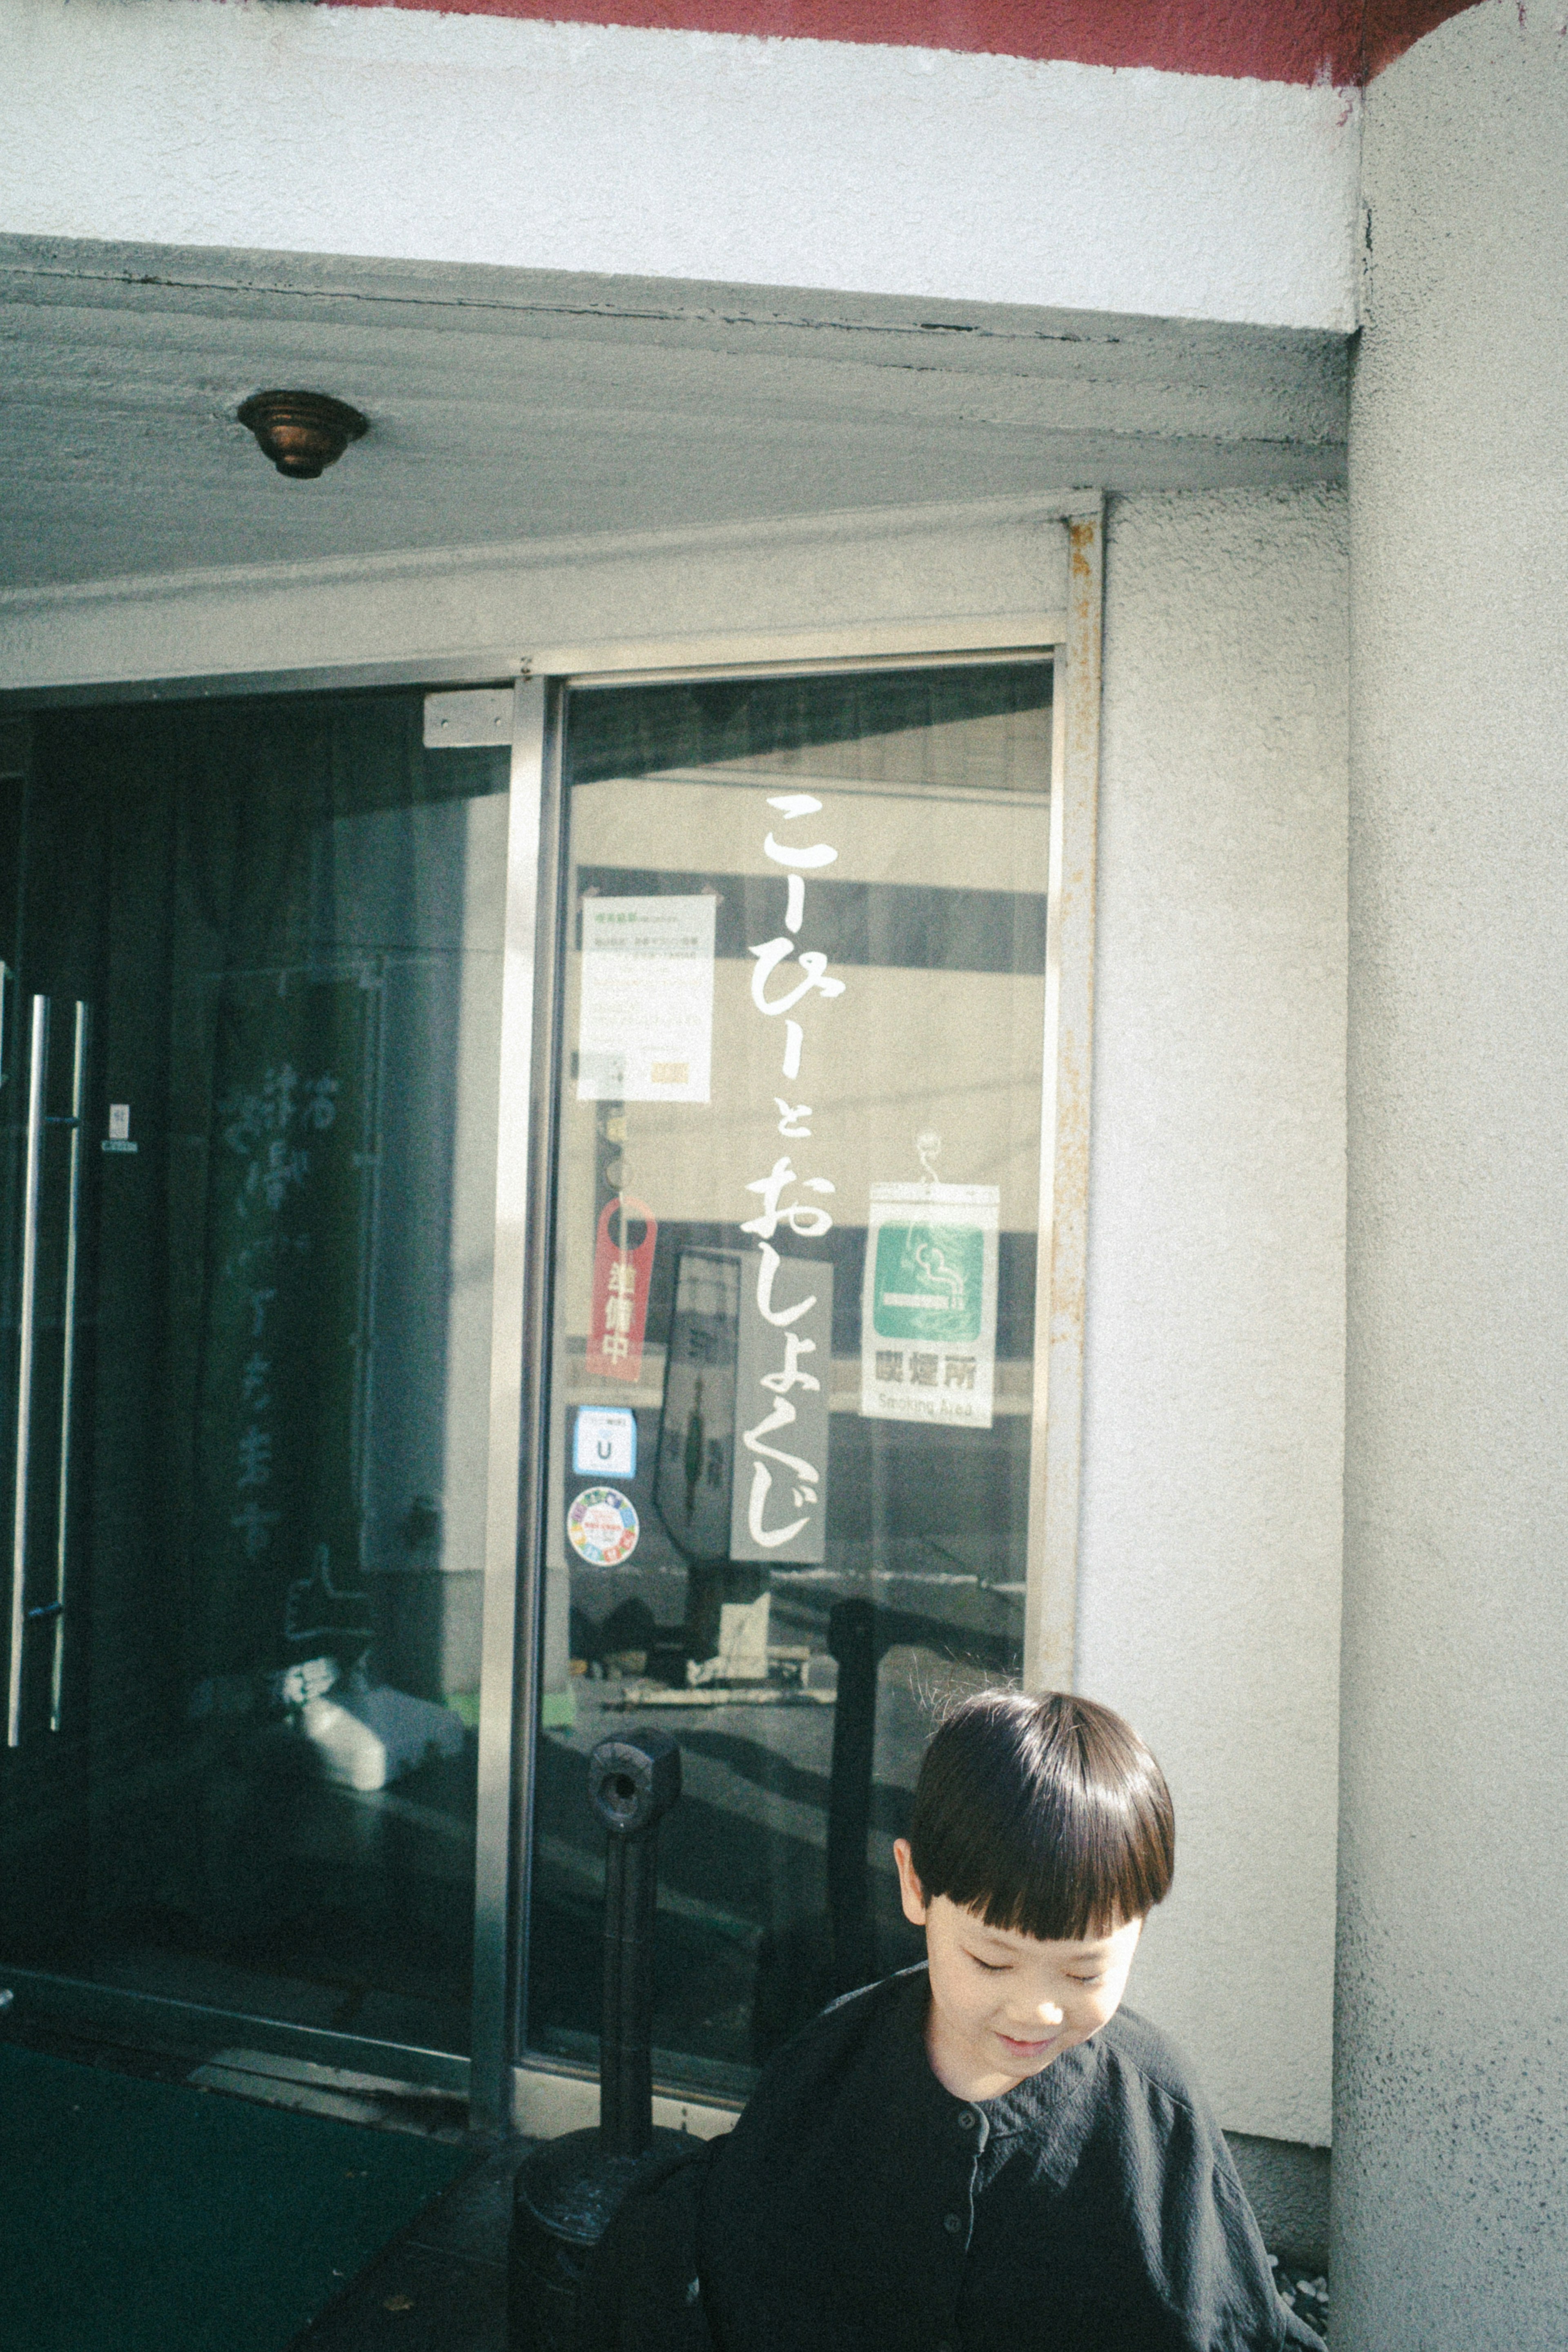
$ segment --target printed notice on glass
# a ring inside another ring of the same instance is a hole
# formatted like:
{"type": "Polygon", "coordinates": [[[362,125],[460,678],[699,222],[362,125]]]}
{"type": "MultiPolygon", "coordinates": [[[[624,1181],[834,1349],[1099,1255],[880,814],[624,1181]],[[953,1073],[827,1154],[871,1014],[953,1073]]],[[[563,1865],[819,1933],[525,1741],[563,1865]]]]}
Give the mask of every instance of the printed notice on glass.
{"type": "Polygon", "coordinates": [[[997,1306],[999,1192],[997,1187],[915,1182],[872,1185],[862,1319],[862,1412],[864,1417],[986,1428],[992,1426],[997,1306]]]}
{"type": "Polygon", "coordinates": [[[586,897],[582,903],[581,998],[578,1050],[578,1100],[708,1102],[710,1097],[716,899],[706,894],[693,897],[586,897]]]}

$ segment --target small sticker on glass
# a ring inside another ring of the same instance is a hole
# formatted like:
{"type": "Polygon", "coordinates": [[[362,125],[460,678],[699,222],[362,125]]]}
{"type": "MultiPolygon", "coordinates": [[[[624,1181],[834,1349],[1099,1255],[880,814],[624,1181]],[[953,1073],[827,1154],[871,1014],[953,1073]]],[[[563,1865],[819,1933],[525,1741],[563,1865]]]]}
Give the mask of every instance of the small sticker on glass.
{"type": "Polygon", "coordinates": [[[587,1407],[578,1409],[575,1422],[572,1466],[576,1475],[635,1477],[637,1463],[637,1431],[634,1412],[629,1408],[587,1407]]]}
{"type": "Polygon", "coordinates": [[[130,1138],[131,1106],[125,1103],[111,1103],[109,1108],[109,1132],[100,1148],[108,1153],[137,1153],[138,1144],[130,1138]]]}
{"type": "Polygon", "coordinates": [[[567,1516],[567,1534],[574,1550],[591,1566],[615,1567],[630,1558],[636,1547],[640,1531],[639,1515],[629,1498],[614,1487],[595,1486],[585,1489],[574,1498],[567,1516]]]}

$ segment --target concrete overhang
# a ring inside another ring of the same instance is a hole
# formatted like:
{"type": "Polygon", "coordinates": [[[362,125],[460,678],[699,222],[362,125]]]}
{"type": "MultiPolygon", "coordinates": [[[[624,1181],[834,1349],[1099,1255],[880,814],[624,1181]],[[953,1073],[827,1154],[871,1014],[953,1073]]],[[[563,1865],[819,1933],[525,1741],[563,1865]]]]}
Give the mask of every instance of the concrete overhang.
{"type": "Polygon", "coordinates": [[[8,495],[0,593],[9,603],[92,582],[146,580],[457,548],[538,551],[550,542],[1103,488],[1110,493],[1339,480],[1344,467],[1348,340],[1328,331],[484,267],[14,237],[0,240],[0,333],[5,348],[0,457],[8,495]],[[318,482],[290,482],[272,471],[234,414],[246,393],[269,385],[328,391],[366,413],[371,431],[318,482]]]}

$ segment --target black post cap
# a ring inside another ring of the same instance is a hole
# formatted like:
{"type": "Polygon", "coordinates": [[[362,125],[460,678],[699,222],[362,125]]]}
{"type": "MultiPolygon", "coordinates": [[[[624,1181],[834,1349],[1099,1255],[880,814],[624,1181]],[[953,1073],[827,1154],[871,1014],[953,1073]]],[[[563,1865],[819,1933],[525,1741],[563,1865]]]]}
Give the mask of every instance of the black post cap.
{"type": "Polygon", "coordinates": [[[604,1739],[595,1747],[589,1760],[589,1795],[597,1813],[613,1834],[633,1836],[653,1827],[681,1795],[681,1762],[679,1746],[669,1734],[653,1728],[604,1739]]]}

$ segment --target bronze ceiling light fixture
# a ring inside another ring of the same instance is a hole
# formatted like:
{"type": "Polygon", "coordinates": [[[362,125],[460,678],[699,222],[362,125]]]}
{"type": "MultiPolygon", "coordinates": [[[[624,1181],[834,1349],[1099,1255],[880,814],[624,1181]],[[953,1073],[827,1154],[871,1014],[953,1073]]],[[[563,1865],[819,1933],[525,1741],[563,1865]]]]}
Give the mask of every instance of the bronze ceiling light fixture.
{"type": "Polygon", "coordinates": [[[269,390],[252,394],[237,409],[237,420],[253,432],[261,449],[281,474],[298,479],[315,479],[341,456],[349,442],[361,437],[368,429],[368,419],[356,409],[326,394],[307,391],[269,390]]]}

